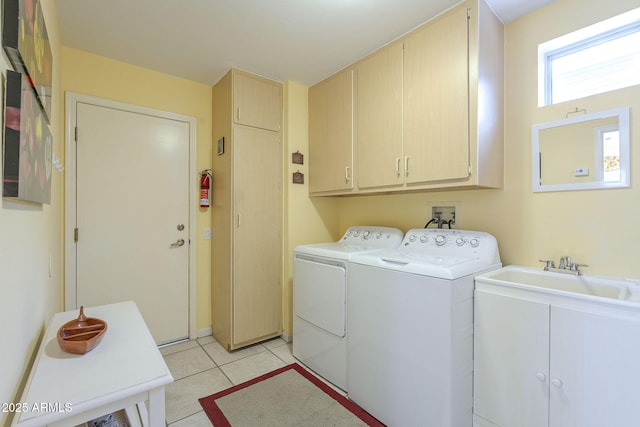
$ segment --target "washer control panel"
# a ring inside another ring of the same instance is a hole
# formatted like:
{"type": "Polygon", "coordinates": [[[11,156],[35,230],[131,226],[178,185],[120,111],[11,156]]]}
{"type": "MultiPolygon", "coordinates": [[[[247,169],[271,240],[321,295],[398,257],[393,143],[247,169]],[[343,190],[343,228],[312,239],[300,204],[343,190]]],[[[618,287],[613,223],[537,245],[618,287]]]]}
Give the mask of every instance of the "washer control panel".
{"type": "Polygon", "coordinates": [[[384,248],[398,246],[403,238],[403,234],[401,230],[389,227],[371,226],[355,226],[349,228],[340,240],[341,243],[348,246],[354,246],[362,248],[384,248]]]}
{"type": "Polygon", "coordinates": [[[459,256],[464,256],[473,255],[483,250],[483,246],[487,246],[485,250],[493,250],[495,246],[495,238],[490,234],[483,232],[465,230],[443,229],[412,229],[407,232],[400,246],[399,250],[406,253],[429,254],[445,254],[459,256]]]}

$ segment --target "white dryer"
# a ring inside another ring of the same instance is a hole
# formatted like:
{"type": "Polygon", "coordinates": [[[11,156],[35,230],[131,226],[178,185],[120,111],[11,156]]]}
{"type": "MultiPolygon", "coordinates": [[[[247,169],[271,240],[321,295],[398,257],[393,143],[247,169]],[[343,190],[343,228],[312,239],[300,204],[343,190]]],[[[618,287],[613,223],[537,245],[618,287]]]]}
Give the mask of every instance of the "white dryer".
{"type": "Polygon", "coordinates": [[[404,235],[401,230],[389,227],[362,226],[350,227],[339,241],[335,242],[297,246],[294,251],[293,310],[293,355],[302,363],[335,385],[346,391],[347,365],[347,342],[346,319],[348,261],[353,255],[383,248],[398,247],[404,235]]]}
{"type": "Polygon", "coordinates": [[[502,266],[495,237],[483,232],[443,229],[412,229],[406,235],[397,250],[382,250],[352,257],[350,265],[347,314],[348,354],[347,377],[349,398],[388,426],[468,427],[472,425],[473,325],[473,300],[474,276],[502,266]]]}

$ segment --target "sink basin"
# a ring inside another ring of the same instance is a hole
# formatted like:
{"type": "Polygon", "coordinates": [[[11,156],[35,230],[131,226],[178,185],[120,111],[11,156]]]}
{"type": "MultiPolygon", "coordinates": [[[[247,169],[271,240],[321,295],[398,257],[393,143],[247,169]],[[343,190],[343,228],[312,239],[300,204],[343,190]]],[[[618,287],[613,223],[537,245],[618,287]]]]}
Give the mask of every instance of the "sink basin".
{"type": "Polygon", "coordinates": [[[640,281],[631,279],[586,275],[579,276],[545,271],[526,267],[514,266],[509,266],[489,272],[477,277],[476,280],[481,281],[485,280],[490,283],[494,283],[524,287],[542,288],[551,292],[570,293],[640,303],[640,281]]]}

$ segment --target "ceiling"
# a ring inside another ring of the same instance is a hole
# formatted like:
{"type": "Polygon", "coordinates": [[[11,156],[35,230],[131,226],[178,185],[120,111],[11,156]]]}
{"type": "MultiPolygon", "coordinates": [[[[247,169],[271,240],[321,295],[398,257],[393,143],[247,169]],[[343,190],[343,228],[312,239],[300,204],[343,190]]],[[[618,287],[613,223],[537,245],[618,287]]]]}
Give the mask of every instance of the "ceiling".
{"type": "MultiPolygon", "coordinates": [[[[456,4],[458,0],[83,0],[56,0],[61,41],[63,45],[212,86],[231,67],[243,69],[280,81],[292,80],[310,86],[402,35],[434,16],[456,4]]],[[[555,0],[487,0],[502,22],[506,23],[555,0]]]]}

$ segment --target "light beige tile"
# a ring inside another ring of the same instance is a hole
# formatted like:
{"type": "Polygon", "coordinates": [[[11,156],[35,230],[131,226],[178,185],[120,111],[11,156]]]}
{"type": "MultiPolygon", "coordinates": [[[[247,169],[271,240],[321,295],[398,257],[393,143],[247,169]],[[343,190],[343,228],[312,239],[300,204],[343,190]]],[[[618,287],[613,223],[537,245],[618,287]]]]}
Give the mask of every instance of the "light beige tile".
{"type": "Polygon", "coordinates": [[[160,348],[160,353],[164,356],[171,354],[188,349],[198,347],[198,343],[194,340],[188,341],[170,345],[160,348]]]}
{"type": "Polygon", "coordinates": [[[270,351],[283,361],[286,365],[291,364],[296,362],[296,361],[292,354],[292,343],[285,344],[277,347],[271,348],[270,351]]]}
{"type": "Polygon", "coordinates": [[[263,351],[263,352],[250,356],[244,358],[228,364],[222,365],[220,368],[224,373],[235,385],[259,376],[281,367],[285,366],[285,363],[269,351],[263,351]]]}
{"type": "Polygon", "coordinates": [[[219,366],[230,363],[255,354],[266,351],[265,347],[260,344],[254,345],[230,352],[217,342],[213,342],[202,346],[202,347],[216,363],[219,366]]]}
{"type": "Polygon", "coordinates": [[[166,419],[169,424],[190,416],[203,410],[197,399],[208,396],[232,386],[226,376],[221,372],[219,368],[215,368],[175,381],[167,386],[165,390],[166,410],[166,419]]]}
{"type": "Polygon", "coordinates": [[[282,346],[287,344],[285,340],[279,337],[260,343],[263,345],[268,349],[271,349],[282,346]]]}
{"type": "Polygon", "coordinates": [[[197,413],[188,417],[175,422],[169,425],[169,427],[211,427],[211,422],[207,416],[203,411],[197,413]]]}
{"type": "Polygon", "coordinates": [[[210,335],[209,336],[201,337],[197,338],[197,342],[201,345],[203,345],[211,343],[216,341],[214,337],[210,335]]]}
{"type": "Polygon", "coordinates": [[[197,345],[197,347],[164,356],[165,361],[167,364],[174,379],[176,380],[216,367],[215,363],[211,359],[201,347],[197,345]]]}

